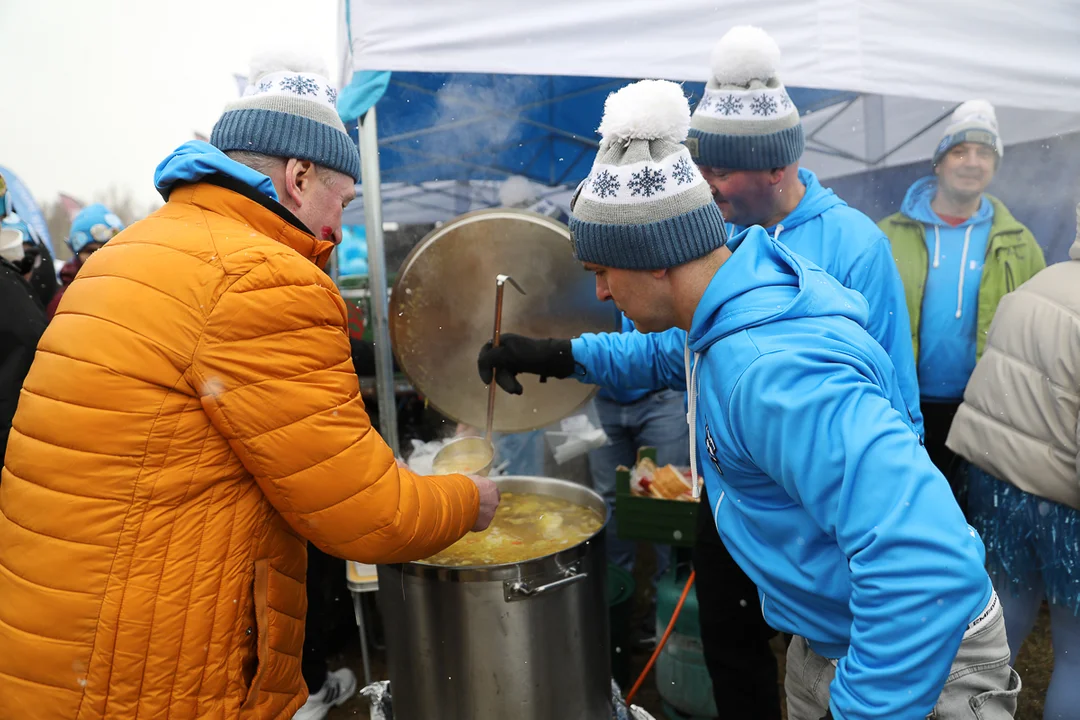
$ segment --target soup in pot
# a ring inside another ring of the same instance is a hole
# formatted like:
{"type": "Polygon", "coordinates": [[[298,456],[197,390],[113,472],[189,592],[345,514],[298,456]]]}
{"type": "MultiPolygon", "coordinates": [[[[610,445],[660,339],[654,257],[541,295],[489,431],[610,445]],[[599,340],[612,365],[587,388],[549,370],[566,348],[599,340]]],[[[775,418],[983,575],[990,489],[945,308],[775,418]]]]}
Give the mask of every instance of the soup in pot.
{"type": "Polygon", "coordinates": [[[491,524],[485,531],[468,534],[448,548],[426,559],[425,563],[444,566],[482,566],[521,562],[558,552],[588,539],[603,526],[603,518],[594,510],[563,499],[541,494],[505,492],[491,524]]]}

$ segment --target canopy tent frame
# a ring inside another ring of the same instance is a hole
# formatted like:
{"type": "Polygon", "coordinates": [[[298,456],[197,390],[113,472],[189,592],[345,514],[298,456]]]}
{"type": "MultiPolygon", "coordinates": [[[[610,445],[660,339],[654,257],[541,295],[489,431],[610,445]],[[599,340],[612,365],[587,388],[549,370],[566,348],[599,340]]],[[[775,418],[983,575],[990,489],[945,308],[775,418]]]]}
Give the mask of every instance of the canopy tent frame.
{"type": "MultiPolygon", "coordinates": [[[[1080,20],[1064,0],[1047,3],[1040,13],[967,13],[960,7],[904,3],[864,3],[857,0],[783,0],[767,5],[739,0],[693,0],[676,15],[648,0],[551,0],[542,6],[522,6],[509,13],[501,0],[470,0],[455,4],[418,0],[404,10],[399,0],[341,0],[342,80],[361,70],[579,77],[601,80],[575,92],[579,95],[627,83],[626,77],[652,76],[684,81],[703,76],[709,48],[728,26],[747,23],[766,27],[784,50],[783,74],[789,88],[825,88],[835,96],[820,106],[801,107],[807,127],[808,152],[833,160],[831,177],[915,161],[912,144],[944,120],[960,100],[984,96],[1000,108],[1026,108],[1043,114],[1026,132],[1027,117],[1015,116],[1012,128],[999,111],[1006,142],[1022,142],[1080,128],[1080,55],[1074,43],[1080,20]],[[836,133],[846,112],[862,111],[861,149],[844,148],[826,136],[829,129],[836,133]],[[917,100],[900,115],[885,109],[886,99],[917,100]],[[846,102],[818,126],[810,118],[838,102],[846,102]],[[960,22],[966,31],[958,36],[946,30],[960,22]]],[[[378,172],[380,147],[416,158],[407,167],[411,173],[456,167],[486,178],[522,173],[483,156],[454,156],[405,147],[409,140],[434,137],[438,124],[378,139],[373,113],[358,140],[362,154],[375,159],[364,165],[364,205],[373,289],[386,279],[379,186],[366,177],[368,166],[378,172]],[[369,212],[368,205],[379,205],[380,213],[369,212]]],[[[578,150],[572,170],[597,141],[523,115],[536,105],[529,102],[495,106],[450,93],[441,96],[443,101],[520,122],[546,133],[526,168],[533,179],[547,145],[568,140],[578,150]]],[[[392,389],[389,331],[376,334],[378,385],[392,389]]],[[[550,186],[576,179],[570,169],[558,172],[549,152],[550,166],[541,178],[550,186]]],[[[397,437],[393,402],[384,403],[380,427],[388,439],[397,437]]],[[[482,119],[460,118],[454,127],[469,128],[482,119]]],[[[412,178],[411,187],[427,187],[423,178],[412,178]]],[[[414,90],[431,96],[431,89],[415,86],[414,90]]],[[[405,203],[423,204],[422,198],[408,198],[405,203]]]]}

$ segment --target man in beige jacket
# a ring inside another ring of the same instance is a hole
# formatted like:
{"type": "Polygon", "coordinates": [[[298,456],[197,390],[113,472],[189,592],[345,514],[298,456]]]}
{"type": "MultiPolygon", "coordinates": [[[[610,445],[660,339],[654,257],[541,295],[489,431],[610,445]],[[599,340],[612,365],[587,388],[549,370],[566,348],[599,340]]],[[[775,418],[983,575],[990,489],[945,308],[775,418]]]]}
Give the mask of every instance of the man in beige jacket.
{"type": "Polygon", "coordinates": [[[1078,236],[1070,251],[1071,260],[1046,268],[1001,300],[987,338],[986,349],[969,382],[947,440],[948,448],[971,463],[968,467],[970,520],[985,540],[989,568],[1004,609],[1007,633],[1013,662],[1032,627],[1044,599],[1049,601],[1055,664],[1045,704],[1044,718],[1075,718],[1080,699],[1080,617],[1080,476],[1078,472],[1078,415],[1080,411],[1080,205],[1077,209],[1078,236]]]}

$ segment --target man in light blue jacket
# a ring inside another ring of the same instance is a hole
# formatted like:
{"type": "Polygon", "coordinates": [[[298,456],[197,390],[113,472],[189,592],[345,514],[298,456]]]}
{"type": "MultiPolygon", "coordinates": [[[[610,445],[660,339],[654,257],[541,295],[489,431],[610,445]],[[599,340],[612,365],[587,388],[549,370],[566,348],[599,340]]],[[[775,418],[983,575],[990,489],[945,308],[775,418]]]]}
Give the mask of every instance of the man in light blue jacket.
{"type": "MultiPolygon", "coordinates": [[[[866,215],[849,206],[799,163],[805,143],[800,116],[778,77],[776,63],[781,53],[773,40],[760,28],[732,27],[714,49],[710,80],[692,116],[687,145],[728,225],[729,236],[759,224],[774,238],[862,295],[870,305],[866,329],[890,355],[912,424],[922,433],[919,388],[903,286],[887,237],[866,215]]],[[[694,551],[698,602],[718,609],[700,622],[703,648],[717,703],[725,696],[733,713],[762,720],[780,720],[777,663],[769,644],[770,632],[745,596],[754,594],[750,583],[728,554],[713,527],[712,518],[703,512],[694,551]]]]}
{"type": "Polygon", "coordinates": [[[945,480],[926,456],[890,357],[867,331],[867,302],[756,226],[728,239],[720,214],[684,146],[688,109],[678,85],[647,80],[623,89],[607,99],[599,155],[572,206],[571,229],[576,256],[597,276],[597,297],[614,300],[642,333],[586,335],[571,342],[504,336],[501,347],[482,349],[478,363],[482,379],[520,393],[515,373],[525,372],[620,387],[665,387],[688,390],[692,468],[709,490],[711,514],[729,551],[758,587],[757,604],[771,627],[793,634],[786,683],[789,719],[920,720],[932,712],[941,720],[969,718],[974,705],[985,719],[1011,718],[1021,683],[1010,667],[1001,610],[983,566],[984,550],[978,535],[966,524],[945,480]]]}

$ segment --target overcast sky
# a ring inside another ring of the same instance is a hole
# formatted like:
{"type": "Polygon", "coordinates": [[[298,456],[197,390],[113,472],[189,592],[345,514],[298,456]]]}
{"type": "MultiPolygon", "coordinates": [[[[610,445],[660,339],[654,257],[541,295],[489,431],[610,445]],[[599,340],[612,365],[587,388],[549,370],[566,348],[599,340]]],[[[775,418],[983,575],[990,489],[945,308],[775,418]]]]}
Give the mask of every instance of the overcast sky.
{"type": "Polygon", "coordinates": [[[0,164],[15,171],[41,202],[51,202],[60,191],[88,201],[112,185],[130,192],[141,207],[158,199],[152,183],[153,169],[164,156],[198,131],[208,135],[225,103],[238,96],[233,73],[247,74],[248,61],[255,54],[284,44],[320,55],[336,82],[337,0],[186,0],[174,2],[155,0],[0,0],[0,164]]]}

